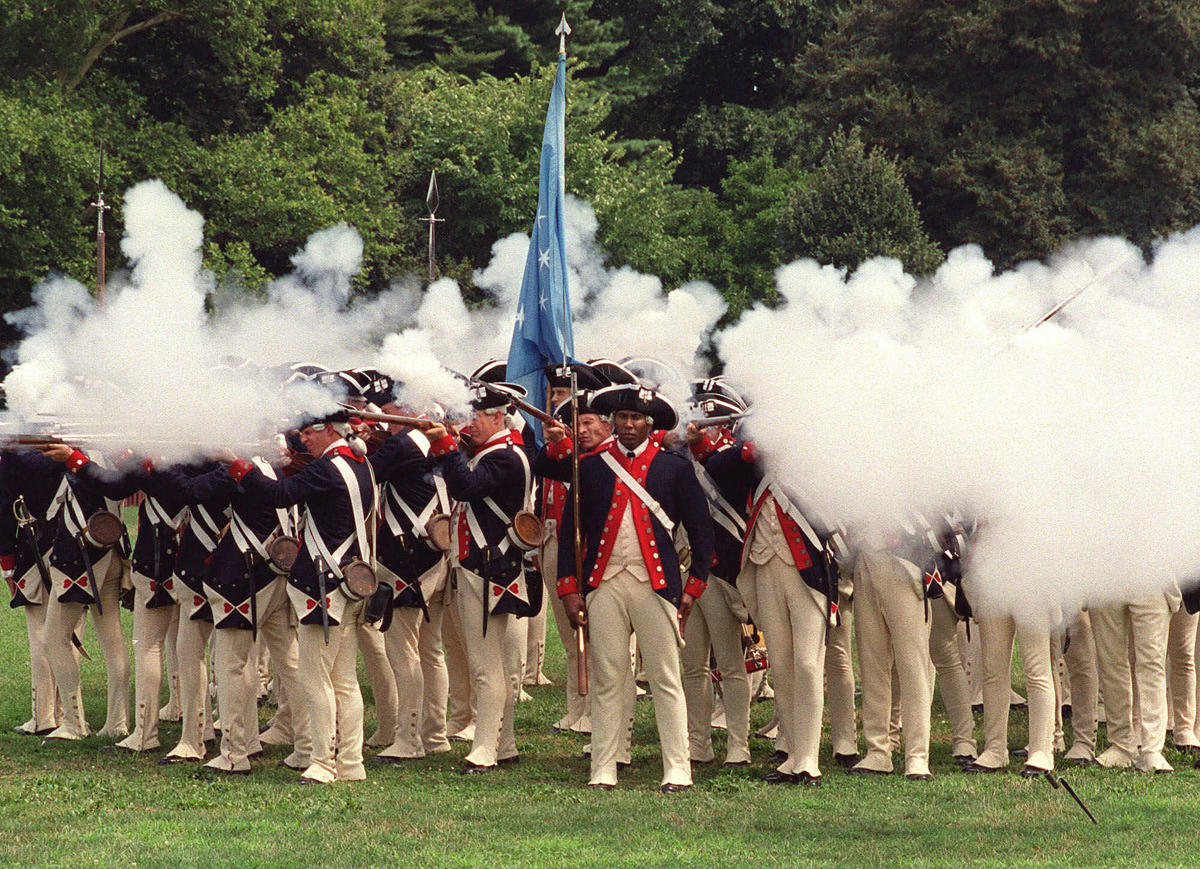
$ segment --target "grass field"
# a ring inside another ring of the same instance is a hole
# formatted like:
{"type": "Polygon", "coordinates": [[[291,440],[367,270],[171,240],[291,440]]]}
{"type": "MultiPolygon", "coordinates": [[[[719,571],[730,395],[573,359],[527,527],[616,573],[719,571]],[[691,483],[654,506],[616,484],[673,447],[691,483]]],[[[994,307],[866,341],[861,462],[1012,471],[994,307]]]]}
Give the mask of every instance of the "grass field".
{"type": "MultiPolygon", "coordinates": [[[[650,703],[638,703],[634,761],[613,793],[586,790],[587,762],[577,756],[586,739],[549,731],[562,705],[560,686],[530,689],[534,699],[517,708],[521,764],[484,777],[462,777],[457,772],[465,749],[398,767],[370,768],[368,781],[316,789],[299,786],[294,773],[276,766],[286,751],[270,749],[250,777],[216,781],[196,779],[194,767],[159,767],[154,760],[98,750],[104,742],[94,737],[78,744],[47,744],[11,730],[28,717],[28,666],[21,612],[10,611],[0,625],[0,861],[5,865],[255,866],[372,865],[722,865],[897,864],[1197,865],[1200,775],[1172,751],[1178,771],[1170,777],[1111,771],[1063,771],[1101,821],[1090,825],[1064,792],[1014,775],[966,777],[951,762],[947,726],[936,707],[932,781],[922,783],[891,777],[850,777],[825,759],[822,788],[774,787],[760,783],[772,745],[755,740],[756,765],[746,770],[698,767],[692,792],[670,798],[654,792],[660,775],[650,703]]],[[[103,717],[103,664],[84,662],[88,720],[97,726],[103,717]]],[[[546,673],[558,683],[564,674],[561,650],[553,639],[546,673]]],[[[1023,744],[1023,712],[1016,710],[1012,745],[1023,744]]],[[[163,725],[164,750],[175,743],[179,724],[163,725]]],[[[755,727],[770,718],[769,702],[754,707],[755,727]]],[[[86,643],[94,654],[98,647],[89,627],[86,643]]]]}

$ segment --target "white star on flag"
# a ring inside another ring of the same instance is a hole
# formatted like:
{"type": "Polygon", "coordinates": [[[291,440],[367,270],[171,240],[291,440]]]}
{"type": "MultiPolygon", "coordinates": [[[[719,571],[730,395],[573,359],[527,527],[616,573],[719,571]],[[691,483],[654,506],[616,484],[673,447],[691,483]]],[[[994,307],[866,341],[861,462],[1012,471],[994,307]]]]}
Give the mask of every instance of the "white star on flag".
{"type": "Polygon", "coordinates": [[[548,299],[544,291],[539,298],[539,308],[545,310],[547,307],[548,299]]]}
{"type": "Polygon", "coordinates": [[[539,264],[539,267],[549,268],[550,264],[550,251],[547,249],[540,252],[538,260],[539,264]]]}
{"type": "Polygon", "coordinates": [[[525,315],[523,307],[517,310],[516,317],[516,321],[519,327],[523,325],[525,319],[525,315]]]}

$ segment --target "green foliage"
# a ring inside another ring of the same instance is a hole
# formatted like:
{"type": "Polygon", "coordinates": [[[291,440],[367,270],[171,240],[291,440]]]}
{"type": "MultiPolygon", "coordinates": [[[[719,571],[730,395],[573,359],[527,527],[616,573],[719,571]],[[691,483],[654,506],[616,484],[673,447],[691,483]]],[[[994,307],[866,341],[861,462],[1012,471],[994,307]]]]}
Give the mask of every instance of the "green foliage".
{"type": "Polygon", "coordinates": [[[1145,244],[1160,234],[1192,224],[1200,210],[1200,116],[1196,105],[1195,72],[1200,55],[1200,8],[1191,0],[998,0],[962,5],[923,0],[863,0],[852,7],[826,42],[814,48],[797,67],[807,115],[826,129],[860,124],[866,142],[886,147],[898,157],[933,237],[945,246],[975,241],[1003,263],[1047,254],[1068,239],[1084,234],[1119,233],[1145,244]]]}
{"type": "Polygon", "coordinates": [[[908,271],[921,275],[934,271],[944,257],[924,231],[917,209],[896,163],[880,149],[867,149],[856,130],[848,135],[840,130],[832,139],[824,159],[803,186],[790,193],[779,223],[783,252],[790,257],[810,257],[822,262],[852,269],[873,256],[889,256],[902,261],[908,271]]]}

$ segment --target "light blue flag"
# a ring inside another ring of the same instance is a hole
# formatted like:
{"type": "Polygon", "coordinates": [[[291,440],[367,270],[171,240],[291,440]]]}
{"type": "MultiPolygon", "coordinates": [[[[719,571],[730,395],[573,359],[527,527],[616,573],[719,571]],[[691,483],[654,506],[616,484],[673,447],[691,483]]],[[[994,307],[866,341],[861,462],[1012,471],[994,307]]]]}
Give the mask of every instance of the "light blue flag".
{"type": "MultiPolygon", "coordinates": [[[[537,215],[533,225],[507,364],[506,380],[520,384],[528,390],[528,401],[536,406],[544,405],[547,394],[547,381],[543,368],[546,364],[563,364],[574,359],[563,211],[564,183],[565,54],[560,54],[544,130],[540,165],[537,215]]],[[[531,418],[530,425],[540,446],[540,426],[531,418]]]]}

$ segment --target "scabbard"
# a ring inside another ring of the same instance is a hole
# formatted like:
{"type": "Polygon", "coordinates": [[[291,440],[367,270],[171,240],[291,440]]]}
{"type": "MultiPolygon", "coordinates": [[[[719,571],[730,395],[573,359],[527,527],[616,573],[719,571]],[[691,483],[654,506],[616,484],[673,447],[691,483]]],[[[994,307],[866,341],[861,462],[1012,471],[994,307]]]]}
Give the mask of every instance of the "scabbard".
{"type": "Polygon", "coordinates": [[[328,596],[326,578],[324,565],[320,563],[318,573],[318,584],[320,596],[320,603],[321,619],[325,644],[329,645],[330,635],[328,604],[327,598],[328,596]]]}
{"type": "Polygon", "coordinates": [[[99,615],[103,615],[102,605],[100,601],[100,591],[95,578],[94,568],[86,542],[81,534],[77,534],[75,539],[79,548],[95,601],[96,610],[99,615]]]}
{"type": "Polygon", "coordinates": [[[249,617],[251,625],[251,629],[252,641],[257,641],[257,602],[254,584],[253,569],[253,555],[248,551],[243,554],[246,568],[246,587],[250,608],[250,612],[249,617]]]}

